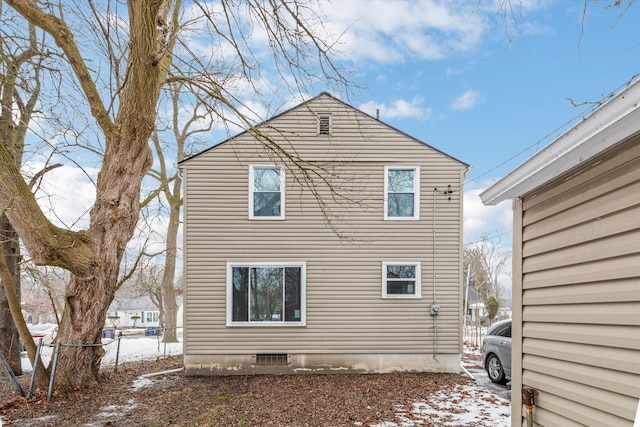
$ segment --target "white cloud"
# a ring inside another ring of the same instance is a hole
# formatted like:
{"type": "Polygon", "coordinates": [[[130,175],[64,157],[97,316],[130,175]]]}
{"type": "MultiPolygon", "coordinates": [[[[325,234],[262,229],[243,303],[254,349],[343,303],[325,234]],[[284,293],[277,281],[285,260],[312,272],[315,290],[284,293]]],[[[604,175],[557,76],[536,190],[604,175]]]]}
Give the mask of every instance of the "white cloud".
{"type": "Polygon", "coordinates": [[[342,35],[338,49],[342,51],[346,57],[356,61],[372,59],[376,61],[390,63],[412,58],[435,60],[460,52],[472,50],[480,43],[486,27],[486,21],[473,5],[435,0],[397,0],[392,2],[383,0],[325,3],[324,12],[327,16],[326,29],[330,34],[342,34],[347,27],[347,32],[342,35]]]}
{"type": "Polygon", "coordinates": [[[410,101],[399,99],[395,100],[392,104],[388,106],[384,103],[377,103],[373,101],[369,101],[360,105],[359,109],[375,117],[379,111],[381,119],[398,118],[408,118],[420,120],[425,120],[431,118],[432,114],[432,110],[430,108],[420,105],[424,102],[424,98],[417,96],[410,101]]]}
{"type": "MultiPolygon", "coordinates": [[[[55,224],[62,227],[76,230],[86,228],[89,220],[89,210],[95,201],[95,187],[92,181],[96,179],[98,170],[93,168],[80,168],[67,165],[63,165],[46,173],[37,187],[35,195],[38,202],[46,216],[55,224]]],[[[44,163],[29,162],[22,167],[26,176],[31,176],[46,167],[44,163]]]]}
{"type": "Polygon", "coordinates": [[[454,100],[450,106],[451,109],[461,111],[470,109],[476,105],[480,102],[480,92],[475,90],[468,90],[454,100]]]}
{"type": "Polygon", "coordinates": [[[465,242],[471,242],[479,240],[486,236],[491,237],[495,236],[500,237],[502,241],[511,242],[512,233],[512,213],[511,204],[508,200],[495,206],[485,206],[478,195],[488,187],[488,182],[479,188],[465,187],[464,194],[464,200],[463,229],[465,242]]]}

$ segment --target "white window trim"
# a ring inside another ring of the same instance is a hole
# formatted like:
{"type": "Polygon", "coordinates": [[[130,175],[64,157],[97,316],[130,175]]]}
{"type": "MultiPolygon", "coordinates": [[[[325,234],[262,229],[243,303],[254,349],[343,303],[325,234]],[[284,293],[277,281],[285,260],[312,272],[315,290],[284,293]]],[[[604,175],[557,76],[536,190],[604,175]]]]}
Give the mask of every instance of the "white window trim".
{"type": "Polygon", "coordinates": [[[384,173],[384,220],[420,220],[420,215],[419,209],[420,207],[420,166],[385,166],[384,173]],[[414,215],[410,217],[398,217],[394,216],[392,217],[388,216],[388,174],[389,170],[414,170],[414,215]]]}
{"type": "Polygon", "coordinates": [[[421,263],[418,261],[382,261],[382,299],[422,299],[421,288],[421,263]],[[387,294],[387,265],[412,265],[416,267],[415,289],[415,293],[410,295],[400,294],[387,294]]]}
{"type": "Polygon", "coordinates": [[[249,194],[249,219],[256,220],[285,220],[285,170],[281,167],[274,164],[251,164],[249,167],[248,194],[249,194]],[[254,173],[255,169],[259,169],[261,168],[277,168],[280,172],[280,183],[281,203],[280,216],[254,216],[254,173]]]}
{"type": "Polygon", "coordinates": [[[227,286],[226,287],[226,327],[306,327],[306,262],[227,262],[226,277],[227,286]],[[264,322],[248,321],[244,322],[232,321],[233,315],[233,303],[232,299],[233,293],[233,281],[232,268],[235,267],[295,267],[301,267],[301,288],[300,292],[301,302],[301,320],[297,322],[276,321],[270,322],[264,322]]]}
{"type": "Polygon", "coordinates": [[[317,115],[317,135],[320,136],[331,136],[332,132],[332,115],[329,113],[323,113],[317,115]],[[320,126],[321,118],[324,117],[328,117],[329,121],[329,133],[327,134],[321,134],[320,131],[320,126]]]}

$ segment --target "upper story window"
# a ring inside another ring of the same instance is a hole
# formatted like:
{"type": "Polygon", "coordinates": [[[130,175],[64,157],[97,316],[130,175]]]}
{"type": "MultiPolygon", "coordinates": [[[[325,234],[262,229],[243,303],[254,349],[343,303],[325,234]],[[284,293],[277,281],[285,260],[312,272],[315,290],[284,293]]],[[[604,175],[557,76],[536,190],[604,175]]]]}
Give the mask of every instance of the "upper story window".
{"type": "Polygon", "coordinates": [[[305,326],[305,263],[257,263],[228,263],[227,268],[227,326],[305,326]]]}
{"type": "Polygon", "coordinates": [[[329,114],[318,115],[318,134],[321,135],[330,135],[331,131],[331,115],[329,114]]]}
{"type": "Polygon", "coordinates": [[[384,219],[419,219],[419,167],[385,167],[384,200],[385,205],[384,210],[384,219]]]}
{"type": "Polygon", "coordinates": [[[383,262],[382,294],[383,298],[421,298],[420,263],[416,262],[383,262]]]}
{"type": "Polygon", "coordinates": [[[252,219],[284,219],[284,204],[285,200],[284,187],[284,171],[279,167],[272,165],[250,165],[249,188],[249,217],[252,219]]]}

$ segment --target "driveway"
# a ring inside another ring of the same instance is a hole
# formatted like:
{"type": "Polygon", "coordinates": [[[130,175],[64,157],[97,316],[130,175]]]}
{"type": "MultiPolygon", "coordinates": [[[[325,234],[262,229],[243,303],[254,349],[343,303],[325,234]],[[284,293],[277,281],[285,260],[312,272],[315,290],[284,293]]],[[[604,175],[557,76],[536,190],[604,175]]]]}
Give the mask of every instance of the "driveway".
{"type": "Polygon", "coordinates": [[[477,384],[487,389],[496,395],[511,400],[511,381],[505,385],[498,384],[491,382],[488,377],[487,373],[481,366],[481,364],[475,365],[466,365],[465,367],[470,374],[475,378],[477,384]]]}

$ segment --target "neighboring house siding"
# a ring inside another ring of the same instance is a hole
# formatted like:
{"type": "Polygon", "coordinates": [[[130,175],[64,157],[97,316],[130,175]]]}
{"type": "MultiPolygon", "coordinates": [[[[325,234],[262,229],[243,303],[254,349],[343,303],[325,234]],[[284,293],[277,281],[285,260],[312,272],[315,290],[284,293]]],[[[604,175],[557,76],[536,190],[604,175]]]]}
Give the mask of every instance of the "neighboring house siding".
{"type": "Polygon", "coordinates": [[[640,396],[640,251],[640,139],[635,137],[597,158],[585,160],[581,166],[522,198],[522,229],[515,229],[515,242],[521,244],[522,260],[522,279],[514,281],[514,294],[519,292],[522,299],[522,344],[514,343],[514,367],[521,363],[521,385],[534,387],[539,392],[534,410],[536,426],[596,425],[617,426],[633,425],[640,396]]]}
{"type": "MultiPolygon", "coordinates": [[[[185,299],[185,363],[188,370],[200,372],[217,369],[212,365],[223,359],[214,356],[283,353],[291,355],[346,354],[376,355],[383,354],[439,354],[445,358],[439,369],[451,371],[461,352],[460,315],[462,197],[460,190],[466,167],[454,159],[330,98],[321,97],[270,121],[259,129],[270,134],[289,152],[295,151],[306,161],[325,166],[334,175],[330,185],[350,201],[339,204],[333,201],[328,186],[320,183],[315,189],[328,204],[328,217],[319,208],[317,198],[298,181],[305,179],[295,167],[286,168],[285,220],[250,220],[248,214],[248,185],[249,165],[284,162],[266,153],[265,147],[248,132],[192,158],[183,166],[185,189],[185,299]],[[226,283],[227,262],[306,262],[306,326],[226,327],[227,306],[226,283]],[[384,166],[415,166],[420,168],[420,220],[383,220],[384,166]],[[422,299],[382,299],[382,261],[420,261],[422,299]],[[316,112],[331,113],[331,135],[317,135],[316,112]],[[449,184],[455,190],[451,195],[435,194],[436,253],[433,242],[434,188],[446,189],[449,184]],[[436,281],[436,298],[442,309],[436,318],[429,315],[429,306],[434,300],[434,264],[436,281]],[[327,226],[326,218],[331,219],[334,230],[327,226]],[[272,129],[287,129],[285,134],[272,129]]],[[[438,358],[424,357],[425,361],[438,371],[438,358]]]]}

